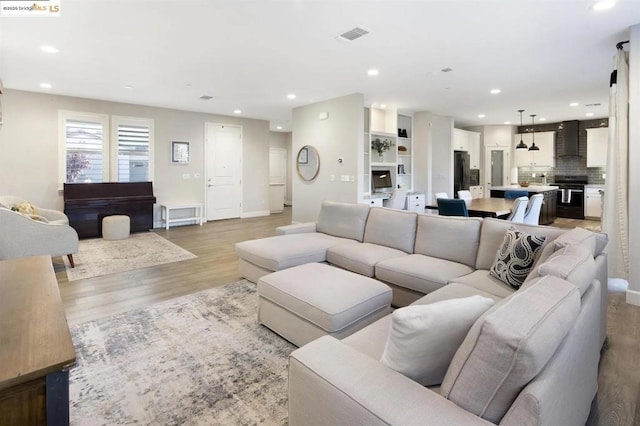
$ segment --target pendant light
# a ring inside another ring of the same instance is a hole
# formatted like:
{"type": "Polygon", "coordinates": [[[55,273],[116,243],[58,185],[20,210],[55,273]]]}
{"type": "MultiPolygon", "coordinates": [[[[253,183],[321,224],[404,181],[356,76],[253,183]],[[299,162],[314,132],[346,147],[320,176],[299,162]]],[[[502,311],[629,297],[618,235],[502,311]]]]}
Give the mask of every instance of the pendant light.
{"type": "MultiPolygon", "coordinates": [[[[516,147],[516,150],[525,150],[528,148],[527,146],[522,139],[522,133],[520,133],[521,139],[519,143],[516,147]]],[[[517,111],[520,113],[520,127],[522,128],[523,125],[522,120],[522,113],[525,111],[522,109],[517,111]]]]}
{"type": "Polygon", "coordinates": [[[531,114],[532,122],[532,143],[531,147],[528,148],[529,151],[538,151],[540,150],[538,146],[535,145],[535,136],[534,117],[536,116],[534,113],[532,116],[531,114]]]}

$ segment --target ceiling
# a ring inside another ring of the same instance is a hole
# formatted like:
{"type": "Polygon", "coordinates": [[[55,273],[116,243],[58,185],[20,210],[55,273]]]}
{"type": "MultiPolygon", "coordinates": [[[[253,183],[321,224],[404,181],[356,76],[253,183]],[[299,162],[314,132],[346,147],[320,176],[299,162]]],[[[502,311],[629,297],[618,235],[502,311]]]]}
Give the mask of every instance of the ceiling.
{"type": "Polygon", "coordinates": [[[608,116],[608,82],[616,43],[628,39],[628,27],[640,23],[640,0],[619,0],[614,8],[600,12],[592,11],[593,0],[414,1],[382,0],[357,1],[265,0],[246,1],[148,0],[61,0],[61,17],[0,17],[0,75],[6,88],[229,115],[239,108],[240,116],[268,120],[272,129],[290,130],[291,108],[356,92],[365,94],[365,104],[386,104],[407,112],[427,110],[454,117],[459,127],[519,121],[517,109],[525,109],[525,123],[530,123],[529,113],[554,121],[584,118],[588,111],[596,118],[608,116]],[[352,42],[339,41],[335,37],[357,26],[367,28],[371,33],[352,42]],[[60,50],[54,54],[41,52],[41,45],[52,45],[60,50]],[[380,71],[374,78],[366,74],[371,67],[380,71]],[[50,89],[39,88],[43,81],[52,85],[50,89]],[[489,91],[498,87],[502,92],[493,96],[489,91]],[[211,100],[199,100],[200,95],[211,95],[211,100]],[[286,97],[292,93],[298,96],[293,100],[286,97]]]}

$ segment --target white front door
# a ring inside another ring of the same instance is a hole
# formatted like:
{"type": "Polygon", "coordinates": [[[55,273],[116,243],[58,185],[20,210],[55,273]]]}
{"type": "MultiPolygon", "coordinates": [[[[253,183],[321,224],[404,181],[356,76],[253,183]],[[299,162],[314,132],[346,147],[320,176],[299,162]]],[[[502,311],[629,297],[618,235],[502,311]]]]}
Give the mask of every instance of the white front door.
{"type": "Polygon", "coordinates": [[[206,123],[205,132],[205,158],[206,180],[206,220],[215,220],[241,217],[242,208],[242,133],[240,127],[220,124],[206,123]]]}

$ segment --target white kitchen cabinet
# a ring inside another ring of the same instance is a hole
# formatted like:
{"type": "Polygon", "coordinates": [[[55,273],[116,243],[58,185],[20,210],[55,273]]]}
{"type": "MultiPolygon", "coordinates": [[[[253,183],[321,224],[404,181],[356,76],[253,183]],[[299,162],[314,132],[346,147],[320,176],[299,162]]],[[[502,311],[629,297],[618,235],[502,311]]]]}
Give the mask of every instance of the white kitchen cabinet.
{"type": "Polygon", "coordinates": [[[480,186],[470,186],[469,190],[471,193],[473,199],[482,198],[484,198],[484,186],[478,185],[480,186]]]}
{"type": "Polygon", "coordinates": [[[466,131],[459,129],[454,128],[453,135],[453,151],[469,151],[469,139],[466,131]]]}
{"type": "MultiPolygon", "coordinates": [[[[555,167],[555,132],[535,132],[535,144],[540,148],[538,151],[520,150],[515,150],[515,159],[517,167],[525,166],[548,167],[555,167]]],[[[532,147],[533,135],[529,133],[524,134],[516,134],[514,140],[515,146],[519,143],[521,138],[528,147],[532,147]]]]}
{"type": "Polygon", "coordinates": [[[597,128],[587,129],[587,167],[606,167],[608,140],[608,127],[603,127],[601,128],[597,128]]]}
{"type": "Polygon", "coordinates": [[[470,169],[480,169],[480,133],[458,129],[454,128],[453,137],[453,151],[467,151],[470,157],[470,169]]]}
{"type": "Polygon", "coordinates": [[[604,190],[604,186],[585,186],[585,193],[584,214],[585,218],[589,218],[593,219],[597,218],[601,218],[602,214],[602,197],[599,190],[604,190]]]}

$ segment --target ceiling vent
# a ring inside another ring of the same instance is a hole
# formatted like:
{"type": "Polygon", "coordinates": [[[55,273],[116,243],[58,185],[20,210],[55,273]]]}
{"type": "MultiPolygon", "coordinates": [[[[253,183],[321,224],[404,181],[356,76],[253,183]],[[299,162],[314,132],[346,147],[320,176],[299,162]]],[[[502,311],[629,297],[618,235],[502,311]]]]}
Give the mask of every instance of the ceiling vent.
{"type": "Polygon", "coordinates": [[[212,99],[212,96],[208,95],[203,95],[198,99],[204,100],[208,100],[212,99]]]}
{"type": "Polygon", "coordinates": [[[369,33],[369,31],[361,27],[356,27],[344,33],[337,37],[337,39],[347,41],[353,41],[364,36],[365,35],[369,33]]]}

